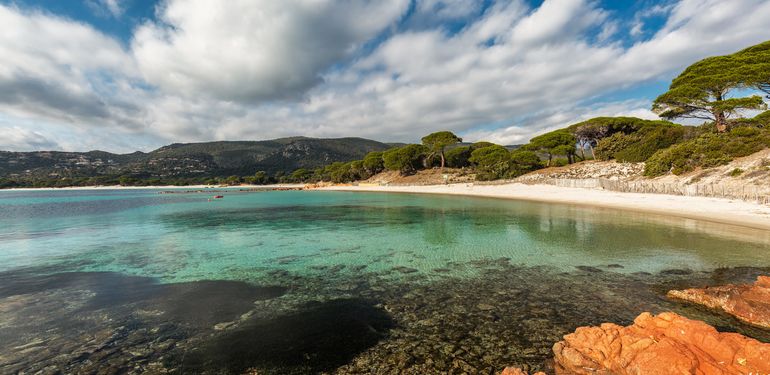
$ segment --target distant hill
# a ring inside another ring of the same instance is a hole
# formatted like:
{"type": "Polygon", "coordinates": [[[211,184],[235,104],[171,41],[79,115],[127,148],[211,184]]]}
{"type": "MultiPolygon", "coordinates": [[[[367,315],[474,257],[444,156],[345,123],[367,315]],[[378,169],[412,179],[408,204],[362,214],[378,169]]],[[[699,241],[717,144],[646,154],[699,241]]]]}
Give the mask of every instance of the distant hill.
{"type": "Polygon", "coordinates": [[[235,175],[251,175],[258,171],[264,171],[271,175],[280,172],[288,173],[298,168],[314,169],[338,161],[345,162],[360,159],[369,152],[389,149],[393,145],[360,138],[346,138],[324,139],[301,137],[292,137],[262,141],[227,141],[196,143],[175,143],[147,153],[115,154],[101,151],[75,152],[42,151],[28,152],[10,152],[0,151],[0,178],[47,178],[113,176],[121,175],[142,178],[209,177],[235,175]]]}

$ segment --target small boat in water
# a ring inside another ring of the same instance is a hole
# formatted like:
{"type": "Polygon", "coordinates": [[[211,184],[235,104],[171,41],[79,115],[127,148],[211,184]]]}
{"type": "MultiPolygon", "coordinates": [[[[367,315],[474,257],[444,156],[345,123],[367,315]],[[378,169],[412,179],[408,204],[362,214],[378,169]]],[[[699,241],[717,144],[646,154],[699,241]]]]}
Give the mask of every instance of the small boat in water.
{"type": "Polygon", "coordinates": [[[225,197],[222,195],[217,195],[213,197],[215,198],[213,199],[220,199],[225,197]]]}

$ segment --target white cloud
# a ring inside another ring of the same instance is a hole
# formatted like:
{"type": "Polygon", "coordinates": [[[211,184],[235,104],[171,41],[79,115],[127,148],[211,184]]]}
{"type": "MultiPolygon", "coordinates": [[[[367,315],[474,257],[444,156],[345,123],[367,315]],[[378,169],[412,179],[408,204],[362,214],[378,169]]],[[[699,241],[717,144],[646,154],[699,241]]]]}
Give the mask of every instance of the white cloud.
{"type": "Polygon", "coordinates": [[[645,32],[645,24],[649,18],[656,17],[662,17],[668,15],[671,10],[676,4],[676,3],[669,1],[662,4],[657,4],[647,8],[644,8],[635,13],[629,24],[630,28],[628,34],[634,38],[639,38],[643,36],[645,32]]]}
{"type": "Polygon", "coordinates": [[[116,18],[121,17],[125,11],[125,0],[86,0],[85,4],[98,16],[110,16],[116,18]]]}
{"type": "Polygon", "coordinates": [[[61,148],[58,144],[50,139],[40,132],[27,129],[16,126],[4,126],[0,125],[0,131],[3,135],[0,139],[0,150],[15,151],[49,150],[61,148]]]}
{"type": "Polygon", "coordinates": [[[589,28],[601,25],[608,15],[605,11],[595,7],[593,3],[582,0],[550,0],[545,2],[530,15],[522,19],[513,27],[510,43],[517,47],[521,44],[527,46],[556,43],[566,40],[573,40],[577,37],[582,36],[589,28]]]}
{"type": "Polygon", "coordinates": [[[140,126],[134,119],[140,105],[120,97],[121,91],[120,86],[137,76],[131,55],[122,48],[119,43],[85,25],[36,11],[23,11],[19,9],[0,5],[0,24],[5,32],[0,33],[0,113],[41,118],[71,123],[75,126],[84,126],[122,122],[122,126],[140,126]]]}
{"type": "Polygon", "coordinates": [[[422,16],[429,16],[434,19],[447,20],[461,19],[477,13],[481,9],[482,2],[477,0],[418,0],[416,3],[416,11],[422,16]]]}
{"type": "MultiPolygon", "coordinates": [[[[439,29],[397,34],[342,76],[329,75],[326,87],[311,100],[315,113],[339,129],[351,129],[369,136],[387,134],[398,139],[416,140],[415,129],[422,129],[421,133],[447,128],[469,135],[477,128],[488,129],[488,125],[552,113],[570,112],[576,103],[652,80],[666,79],[696,60],[714,54],[727,53],[770,38],[770,30],[763,26],[770,17],[770,3],[748,0],[725,6],[716,0],[708,4],[683,2],[670,10],[672,18],[661,32],[626,49],[615,43],[591,44],[591,35],[612,23],[607,12],[596,8],[596,2],[564,1],[545,1],[542,7],[530,12],[523,12],[521,3],[509,2],[507,7],[494,7],[483,17],[458,34],[447,35],[439,29]],[[749,17],[740,14],[739,9],[753,9],[749,17]]],[[[513,129],[503,127],[500,138],[512,142],[525,139],[551,126],[540,122],[526,122],[513,129]]],[[[552,126],[564,126],[574,119],[575,115],[549,118],[561,121],[552,126]]],[[[650,116],[645,108],[642,114],[650,116]]]]}
{"type": "Polygon", "coordinates": [[[260,100],[294,98],[321,82],[321,73],[350,54],[363,43],[397,20],[404,12],[408,3],[404,0],[382,2],[377,0],[342,2],[323,0],[274,1],[232,0],[217,2],[205,0],[168,0],[159,10],[160,22],[144,24],[136,32],[131,47],[147,80],[171,93],[184,96],[208,96],[218,99],[251,102],[260,100]]]}
{"type": "MultiPolygon", "coordinates": [[[[521,0],[493,2],[481,16],[479,2],[455,0],[425,0],[415,3],[414,17],[436,17],[419,24],[404,19],[407,2],[368,1],[351,3],[328,0],[288,1],[242,1],[168,0],[159,10],[160,21],[139,26],[128,48],[86,25],[39,12],[0,5],[0,114],[6,118],[0,131],[13,127],[30,130],[66,149],[106,148],[119,151],[145,150],[173,141],[204,141],[218,139],[262,139],[293,135],[324,136],[360,136],[389,141],[415,141],[430,131],[450,129],[470,139],[487,139],[509,144],[525,142],[534,135],[596,114],[649,116],[649,97],[615,103],[609,94],[622,89],[626,96],[640,83],[665,82],[693,61],[711,55],[729,53],[770,38],[770,2],[759,0],[683,0],[665,8],[644,10],[667,19],[664,27],[653,35],[639,32],[637,43],[627,47],[617,41],[619,20],[590,0],[546,0],[538,9],[521,0]],[[447,30],[437,19],[468,20],[462,29],[447,30]],[[61,129],[71,129],[72,137],[63,136],[61,129]],[[23,121],[40,121],[34,129],[23,121]]],[[[34,144],[34,133],[0,144],[0,148],[34,144]]]]}
{"type": "Polygon", "coordinates": [[[104,5],[110,12],[113,16],[117,17],[121,16],[124,11],[123,6],[121,3],[121,0],[101,0],[101,1],[104,5]]]}

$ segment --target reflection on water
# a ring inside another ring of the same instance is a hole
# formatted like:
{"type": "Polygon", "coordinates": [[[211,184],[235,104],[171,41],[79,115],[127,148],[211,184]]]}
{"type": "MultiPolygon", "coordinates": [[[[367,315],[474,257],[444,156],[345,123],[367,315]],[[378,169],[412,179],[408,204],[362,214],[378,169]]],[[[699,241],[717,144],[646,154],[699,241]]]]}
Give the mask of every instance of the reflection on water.
{"type": "Polygon", "coordinates": [[[447,372],[493,373],[508,364],[544,368],[553,343],[578,326],[610,321],[627,325],[639,312],[672,310],[713,324],[722,330],[737,331],[768,342],[768,334],[721,315],[664,299],[667,289],[748,281],[769,269],[770,236],[767,232],[673,218],[600,209],[483,199],[402,195],[305,192],[225,193],[225,199],[210,203],[208,194],[160,195],[153,191],[87,192],[0,192],[0,372],[35,371],[130,373],[153,372],[190,373],[340,373],[447,372]]]}

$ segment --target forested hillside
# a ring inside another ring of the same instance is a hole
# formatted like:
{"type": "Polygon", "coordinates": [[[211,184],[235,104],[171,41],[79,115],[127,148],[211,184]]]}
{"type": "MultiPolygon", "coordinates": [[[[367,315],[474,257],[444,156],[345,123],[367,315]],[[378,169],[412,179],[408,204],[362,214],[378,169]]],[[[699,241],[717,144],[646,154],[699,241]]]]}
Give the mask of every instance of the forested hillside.
{"type": "Polygon", "coordinates": [[[302,168],[315,168],[339,161],[343,162],[361,158],[369,152],[388,150],[392,145],[360,138],[319,139],[302,137],[293,137],[263,141],[230,141],[178,144],[171,144],[148,153],[114,154],[101,151],[79,152],[59,152],[47,151],[25,152],[0,152],[0,186],[51,186],[120,184],[163,184],[216,183],[230,176],[264,176],[263,181],[252,181],[259,183],[266,183],[286,173],[302,168]]]}

